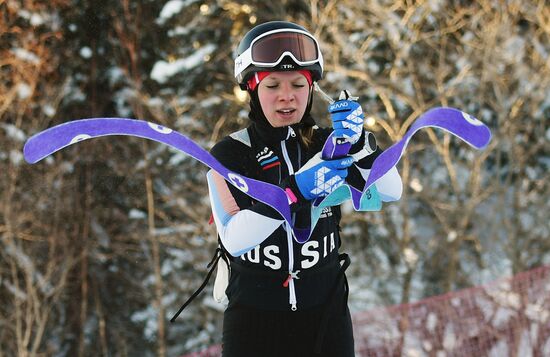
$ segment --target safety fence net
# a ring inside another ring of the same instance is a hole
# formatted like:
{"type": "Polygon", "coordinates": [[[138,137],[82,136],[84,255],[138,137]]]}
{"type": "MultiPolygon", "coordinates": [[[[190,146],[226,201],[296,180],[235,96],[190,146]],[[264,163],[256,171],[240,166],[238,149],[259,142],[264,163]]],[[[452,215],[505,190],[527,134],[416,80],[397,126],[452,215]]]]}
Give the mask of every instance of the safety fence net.
{"type": "MultiPolygon", "coordinates": [[[[535,357],[550,356],[550,266],[543,266],[508,278],[504,278],[494,282],[425,299],[412,303],[391,306],[353,314],[356,356],[366,357],[399,356],[421,357],[482,356],[495,357],[508,356],[535,357]]],[[[221,355],[221,346],[215,345],[205,350],[189,354],[183,357],[216,357],[221,355]]]]}

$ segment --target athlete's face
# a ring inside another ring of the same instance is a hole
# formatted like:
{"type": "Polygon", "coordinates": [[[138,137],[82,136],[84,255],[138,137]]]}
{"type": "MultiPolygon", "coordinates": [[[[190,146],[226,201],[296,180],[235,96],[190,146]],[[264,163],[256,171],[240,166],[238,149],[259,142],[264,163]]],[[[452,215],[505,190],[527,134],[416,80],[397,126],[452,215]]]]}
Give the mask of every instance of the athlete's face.
{"type": "Polygon", "coordinates": [[[272,127],[281,127],[291,125],[300,122],[305,112],[307,106],[310,88],[307,80],[303,75],[298,72],[292,71],[286,71],[282,72],[272,72],[259,83],[258,88],[258,96],[263,112],[272,127]]]}

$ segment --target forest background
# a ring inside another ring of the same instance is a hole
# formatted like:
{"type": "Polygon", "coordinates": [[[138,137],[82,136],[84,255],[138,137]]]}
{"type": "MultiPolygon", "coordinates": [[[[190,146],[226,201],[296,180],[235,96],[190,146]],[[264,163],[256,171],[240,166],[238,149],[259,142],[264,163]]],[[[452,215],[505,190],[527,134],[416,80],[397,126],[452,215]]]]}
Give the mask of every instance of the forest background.
{"type": "MultiPolygon", "coordinates": [[[[211,299],[211,285],[172,325],[168,321],[183,301],[199,286],[217,244],[214,226],[208,224],[210,213],[205,176],[206,167],[191,158],[162,145],[136,138],[112,137],[83,142],[32,166],[22,158],[23,143],[33,134],[60,123],[88,117],[128,117],[152,121],[180,131],[208,150],[221,137],[246,125],[248,105],[233,78],[233,49],[245,32],[260,22],[277,19],[291,20],[308,28],[320,41],[326,64],[322,88],[335,96],[344,88],[358,96],[368,116],[367,124],[383,148],[398,140],[420,114],[435,106],[452,106],[465,111],[488,124],[494,138],[484,151],[476,151],[459,140],[434,129],[415,135],[399,165],[405,189],[400,201],[384,205],[381,212],[355,213],[345,205],[343,251],[350,253],[353,263],[348,272],[351,287],[350,304],[353,312],[408,302],[488,282],[550,263],[548,168],[550,164],[550,8],[544,0],[419,1],[347,0],[283,0],[279,1],[183,0],[158,1],[0,0],[0,302],[0,356],[178,355],[220,342],[222,307],[211,299]]],[[[325,102],[316,97],[314,111],[320,125],[329,125],[325,102]]]]}

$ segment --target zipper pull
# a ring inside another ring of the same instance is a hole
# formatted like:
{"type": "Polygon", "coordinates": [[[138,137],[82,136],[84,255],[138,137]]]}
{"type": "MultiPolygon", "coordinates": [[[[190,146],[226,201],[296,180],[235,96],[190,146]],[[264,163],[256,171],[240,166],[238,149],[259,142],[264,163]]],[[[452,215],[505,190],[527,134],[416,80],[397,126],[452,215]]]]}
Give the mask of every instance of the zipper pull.
{"type": "Polygon", "coordinates": [[[290,136],[294,138],[295,136],[296,138],[296,134],[292,127],[289,126],[289,128],[288,126],[289,130],[290,136]]]}
{"type": "Polygon", "coordinates": [[[295,279],[301,279],[298,277],[298,273],[301,271],[299,270],[295,271],[297,272],[289,272],[289,273],[285,281],[284,281],[282,286],[286,288],[287,288],[290,282],[290,280],[295,279]]]}

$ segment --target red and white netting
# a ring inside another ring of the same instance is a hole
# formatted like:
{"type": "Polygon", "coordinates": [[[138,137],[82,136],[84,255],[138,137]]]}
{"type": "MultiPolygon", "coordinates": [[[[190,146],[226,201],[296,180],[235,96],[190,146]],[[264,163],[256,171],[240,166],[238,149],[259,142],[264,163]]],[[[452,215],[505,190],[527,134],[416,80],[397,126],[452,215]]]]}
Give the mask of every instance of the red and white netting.
{"type": "Polygon", "coordinates": [[[437,357],[464,356],[472,357],[477,356],[550,356],[550,265],[519,274],[511,278],[502,280],[486,285],[458,291],[422,300],[418,302],[360,313],[354,315],[354,324],[357,355],[366,357],[391,356],[433,356],[437,357]]]}

